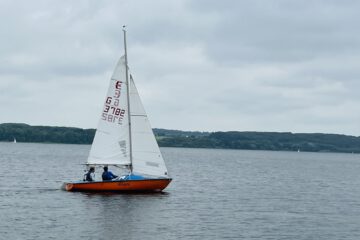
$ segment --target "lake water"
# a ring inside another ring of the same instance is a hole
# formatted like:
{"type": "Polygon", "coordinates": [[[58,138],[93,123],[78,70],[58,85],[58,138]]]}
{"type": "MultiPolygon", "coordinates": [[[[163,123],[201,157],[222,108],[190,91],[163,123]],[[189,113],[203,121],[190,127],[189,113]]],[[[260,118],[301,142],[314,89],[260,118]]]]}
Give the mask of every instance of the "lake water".
{"type": "Polygon", "coordinates": [[[81,179],[83,174],[83,163],[86,159],[91,146],[83,145],[0,143],[0,239],[275,239],[310,239],[319,240],[360,239],[360,155],[350,154],[223,150],[166,148],[161,149],[170,173],[174,180],[162,194],[96,194],[67,192],[60,190],[61,182],[81,179]]]}

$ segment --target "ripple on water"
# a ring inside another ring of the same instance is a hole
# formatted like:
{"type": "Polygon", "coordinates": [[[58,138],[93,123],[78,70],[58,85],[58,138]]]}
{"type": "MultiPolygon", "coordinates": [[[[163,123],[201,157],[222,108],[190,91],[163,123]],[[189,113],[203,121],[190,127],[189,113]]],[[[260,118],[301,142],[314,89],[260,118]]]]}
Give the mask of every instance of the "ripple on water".
{"type": "Polygon", "coordinates": [[[90,146],[84,145],[40,144],[18,144],[0,143],[0,162],[3,166],[0,170],[0,232],[3,239],[161,239],[320,239],[360,239],[359,223],[360,219],[360,157],[354,154],[302,153],[280,152],[161,148],[163,155],[174,180],[163,194],[155,194],[73,193],[60,190],[62,182],[81,179],[83,173],[81,164],[87,157],[90,146]]]}

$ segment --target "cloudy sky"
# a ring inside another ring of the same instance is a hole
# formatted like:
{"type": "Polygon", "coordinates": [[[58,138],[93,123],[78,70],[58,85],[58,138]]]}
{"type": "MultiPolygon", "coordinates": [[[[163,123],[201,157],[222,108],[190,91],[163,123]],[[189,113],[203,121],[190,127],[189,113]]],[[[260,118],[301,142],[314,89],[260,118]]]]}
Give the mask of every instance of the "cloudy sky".
{"type": "Polygon", "coordinates": [[[173,129],[209,131],[281,131],[337,133],[360,136],[360,27],[360,1],[343,1],[321,0],[308,1],[278,0],[248,0],[240,1],[198,0],[170,1],[166,0],[100,1],[10,1],[0,0],[0,107],[0,122],[21,122],[33,125],[68,126],[87,128],[96,127],[112,71],[119,57],[123,54],[122,25],[127,24],[129,64],[153,127],[173,129]]]}

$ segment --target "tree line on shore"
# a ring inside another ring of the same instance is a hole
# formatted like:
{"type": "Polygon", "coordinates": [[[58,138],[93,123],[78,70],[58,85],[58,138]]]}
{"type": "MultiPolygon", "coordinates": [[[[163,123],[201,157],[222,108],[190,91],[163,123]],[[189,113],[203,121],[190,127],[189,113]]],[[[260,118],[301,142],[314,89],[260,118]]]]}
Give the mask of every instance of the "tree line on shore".
{"type": "MultiPolygon", "coordinates": [[[[240,132],[236,131],[224,132],[209,132],[187,131],[160,129],[153,129],[157,140],[160,146],[165,147],[213,148],[232,149],[265,150],[288,151],[332,152],[360,153],[360,137],[336,134],[308,133],[272,132],[240,132]]],[[[78,144],[91,144],[95,134],[95,129],[85,129],[69,127],[31,126],[26,124],[12,123],[4,123],[0,125],[0,141],[12,141],[15,139],[19,142],[55,143],[78,144]]]]}

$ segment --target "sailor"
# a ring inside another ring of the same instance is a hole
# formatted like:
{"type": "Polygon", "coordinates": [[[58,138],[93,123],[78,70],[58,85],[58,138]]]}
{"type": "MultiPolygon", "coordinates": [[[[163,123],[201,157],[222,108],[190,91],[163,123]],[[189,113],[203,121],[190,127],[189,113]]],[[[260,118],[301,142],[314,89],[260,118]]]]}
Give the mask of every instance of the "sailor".
{"type": "Polygon", "coordinates": [[[118,177],[119,176],[114,175],[111,171],[108,171],[108,167],[106,166],[102,169],[104,169],[104,172],[102,174],[102,178],[104,181],[109,180],[111,180],[118,177]]]}
{"type": "Polygon", "coordinates": [[[95,169],[94,167],[90,167],[89,171],[84,175],[84,181],[94,181],[94,177],[95,179],[94,175],[95,169]]]}

